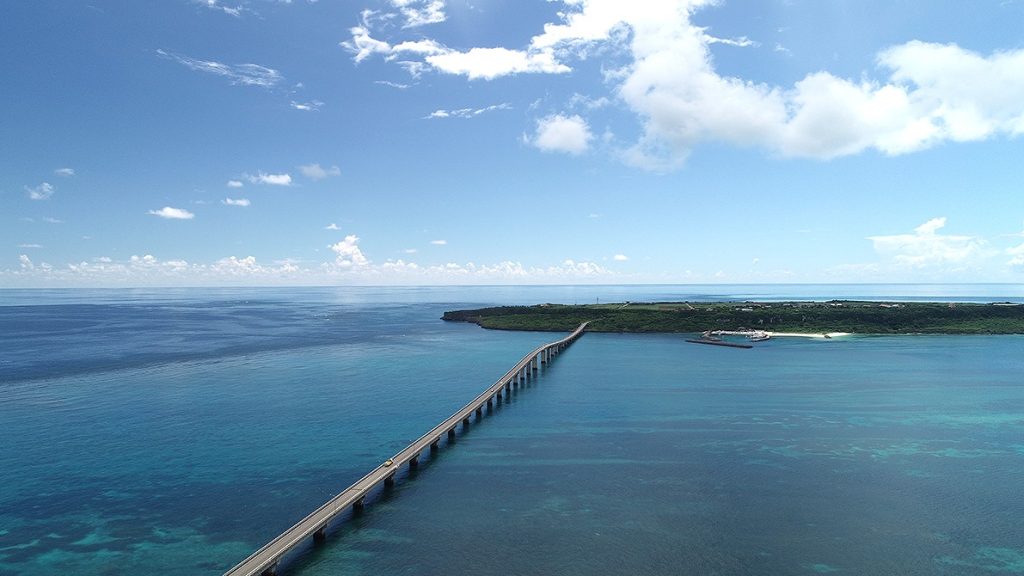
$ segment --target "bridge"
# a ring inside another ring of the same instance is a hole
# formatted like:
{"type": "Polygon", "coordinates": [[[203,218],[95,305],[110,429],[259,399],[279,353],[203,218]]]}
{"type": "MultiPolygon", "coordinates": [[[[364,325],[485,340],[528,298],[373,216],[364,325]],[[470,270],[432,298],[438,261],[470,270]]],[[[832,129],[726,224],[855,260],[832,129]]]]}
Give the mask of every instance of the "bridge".
{"type": "Polygon", "coordinates": [[[393,486],[396,474],[404,464],[413,469],[418,466],[420,457],[425,450],[437,451],[443,438],[453,439],[460,424],[467,430],[474,414],[478,422],[484,416],[484,407],[492,408],[495,402],[501,402],[504,394],[510,394],[513,387],[517,387],[539,376],[540,365],[546,365],[582,335],[588,323],[584,322],[565,338],[540,346],[528,354],[498,380],[470,402],[422,436],[265,545],[225,573],[225,576],[276,576],[281,558],[311,538],[315,544],[325,542],[327,527],[340,515],[349,509],[356,513],[363,509],[365,497],[379,485],[393,486]]]}

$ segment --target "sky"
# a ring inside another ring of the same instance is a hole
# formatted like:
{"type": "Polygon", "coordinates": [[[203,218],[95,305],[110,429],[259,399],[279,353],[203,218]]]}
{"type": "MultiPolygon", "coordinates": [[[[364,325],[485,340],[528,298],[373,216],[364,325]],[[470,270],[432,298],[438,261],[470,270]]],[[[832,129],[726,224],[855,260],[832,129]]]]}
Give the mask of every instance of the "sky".
{"type": "Polygon", "coordinates": [[[257,0],[63,1],[4,2],[0,24],[0,287],[697,283],[1022,282],[1024,272],[1024,1],[892,0],[636,0],[257,0]]]}

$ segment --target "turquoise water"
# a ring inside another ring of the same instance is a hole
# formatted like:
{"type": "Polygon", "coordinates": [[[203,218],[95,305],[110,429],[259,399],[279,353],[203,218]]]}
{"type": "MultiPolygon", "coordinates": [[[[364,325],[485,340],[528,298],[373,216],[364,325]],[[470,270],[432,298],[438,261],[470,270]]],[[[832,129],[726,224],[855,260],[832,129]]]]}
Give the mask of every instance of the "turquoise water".
{"type": "MultiPolygon", "coordinates": [[[[689,345],[680,336],[587,334],[532,385],[518,393],[388,492],[373,500],[362,515],[335,525],[327,546],[294,555],[290,569],[296,574],[967,574],[1024,573],[1024,337],[856,337],[830,341],[772,340],[748,351],[689,345]]],[[[462,405],[550,334],[495,332],[436,320],[446,308],[512,301],[565,301],[570,298],[657,299],[699,295],[690,287],[624,287],[504,289],[369,289],[173,291],[5,291],[0,299],[0,574],[219,574],[462,405]]],[[[1019,300],[1019,296],[991,287],[953,296],[1019,300]]],[[[708,298],[756,292],[701,286],[708,298]]],[[[849,294],[874,290],[897,296],[893,288],[848,287],[849,294]]],[[[905,299],[922,297],[904,286],[905,299]]]]}

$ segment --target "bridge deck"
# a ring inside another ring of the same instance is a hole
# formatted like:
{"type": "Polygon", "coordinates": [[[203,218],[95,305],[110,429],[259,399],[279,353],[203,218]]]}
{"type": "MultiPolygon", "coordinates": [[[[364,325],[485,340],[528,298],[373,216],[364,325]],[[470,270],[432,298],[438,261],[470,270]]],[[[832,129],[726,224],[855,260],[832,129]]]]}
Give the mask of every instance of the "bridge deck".
{"type": "Polygon", "coordinates": [[[556,354],[573,342],[582,334],[588,323],[584,322],[568,336],[560,340],[540,346],[528,354],[496,382],[470,402],[391,458],[390,465],[380,465],[225,573],[225,576],[253,576],[273,572],[279,560],[286,554],[305,540],[327,526],[332,520],[350,507],[361,505],[363,498],[376,486],[396,473],[402,465],[418,459],[421,453],[481,408],[499,392],[526,370],[532,371],[537,358],[546,352],[556,354]]]}

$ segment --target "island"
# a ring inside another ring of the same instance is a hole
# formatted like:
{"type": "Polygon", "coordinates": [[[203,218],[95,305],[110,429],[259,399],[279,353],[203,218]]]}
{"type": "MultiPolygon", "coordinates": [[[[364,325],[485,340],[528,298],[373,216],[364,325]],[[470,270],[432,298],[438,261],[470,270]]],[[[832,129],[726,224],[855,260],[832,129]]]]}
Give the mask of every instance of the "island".
{"type": "Polygon", "coordinates": [[[590,321],[587,330],[593,332],[640,333],[696,333],[761,332],[778,335],[802,335],[826,337],[831,334],[1024,334],[1024,305],[1008,302],[979,303],[893,302],[833,300],[829,301],[739,302],[629,302],[587,305],[542,304],[531,306],[505,306],[445,312],[441,319],[449,321],[471,322],[488,329],[531,331],[570,331],[584,321],[590,321]]]}

